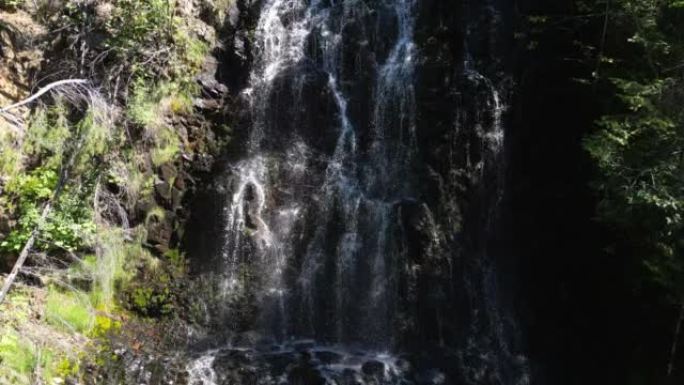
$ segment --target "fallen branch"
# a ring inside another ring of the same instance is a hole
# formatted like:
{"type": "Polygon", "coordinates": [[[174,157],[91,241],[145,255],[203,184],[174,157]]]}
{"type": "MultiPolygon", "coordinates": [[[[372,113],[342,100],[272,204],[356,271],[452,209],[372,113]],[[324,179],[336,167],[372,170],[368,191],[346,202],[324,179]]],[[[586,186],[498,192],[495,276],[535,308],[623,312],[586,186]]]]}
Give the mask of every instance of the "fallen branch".
{"type": "Polygon", "coordinates": [[[17,108],[30,103],[37,99],[52,89],[66,85],[77,84],[86,84],[88,81],[84,79],[66,79],[62,80],[56,81],[40,89],[39,91],[27,98],[11,105],[1,108],[0,109],[0,114],[8,111],[11,109],[17,108]]]}

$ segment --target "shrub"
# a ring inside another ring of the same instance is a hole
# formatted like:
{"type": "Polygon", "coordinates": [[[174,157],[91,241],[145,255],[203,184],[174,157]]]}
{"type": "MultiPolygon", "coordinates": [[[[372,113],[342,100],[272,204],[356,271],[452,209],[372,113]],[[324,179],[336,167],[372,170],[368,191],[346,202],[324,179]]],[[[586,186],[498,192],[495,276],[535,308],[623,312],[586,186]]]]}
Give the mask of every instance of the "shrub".
{"type": "Polygon", "coordinates": [[[9,207],[19,218],[17,227],[0,244],[0,250],[11,252],[16,252],[21,249],[35,228],[40,229],[40,237],[36,244],[36,248],[43,250],[75,250],[89,244],[94,232],[94,224],[92,220],[92,210],[86,197],[90,195],[92,187],[87,185],[81,185],[74,187],[65,187],[48,218],[44,223],[39,223],[42,207],[45,201],[51,198],[57,184],[58,174],[54,169],[42,166],[34,170],[16,177],[6,186],[6,192],[14,197],[9,207]]]}

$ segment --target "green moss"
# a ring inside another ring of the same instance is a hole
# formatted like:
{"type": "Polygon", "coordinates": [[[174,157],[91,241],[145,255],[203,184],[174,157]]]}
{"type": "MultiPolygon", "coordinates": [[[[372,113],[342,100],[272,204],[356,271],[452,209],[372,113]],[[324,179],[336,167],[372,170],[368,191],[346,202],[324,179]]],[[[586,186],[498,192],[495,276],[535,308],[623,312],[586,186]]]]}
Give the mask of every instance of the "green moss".
{"type": "Polygon", "coordinates": [[[182,270],[185,268],[185,255],[178,249],[170,249],[164,253],[164,256],[171,265],[177,269],[182,270]]]}
{"type": "Polygon", "coordinates": [[[121,326],[121,322],[115,320],[108,316],[98,315],[95,319],[95,323],[90,335],[94,337],[105,337],[113,331],[119,330],[121,326]]]}
{"type": "Polygon", "coordinates": [[[137,314],[147,317],[159,318],[171,314],[177,306],[177,294],[179,290],[179,279],[184,273],[184,257],[178,250],[166,252],[165,260],[154,257],[148,254],[143,258],[139,258],[136,277],[127,282],[121,289],[121,295],[122,305],[137,314]]]}
{"type": "Polygon", "coordinates": [[[58,377],[63,378],[67,378],[76,376],[79,374],[80,368],[78,361],[73,361],[65,357],[64,357],[59,360],[55,366],[55,373],[58,377]]]}
{"type": "Polygon", "coordinates": [[[169,314],[173,311],[172,296],[168,276],[160,276],[159,284],[152,285],[148,286],[140,285],[129,289],[127,296],[128,300],[127,304],[130,310],[147,317],[161,317],[169,314]]]}

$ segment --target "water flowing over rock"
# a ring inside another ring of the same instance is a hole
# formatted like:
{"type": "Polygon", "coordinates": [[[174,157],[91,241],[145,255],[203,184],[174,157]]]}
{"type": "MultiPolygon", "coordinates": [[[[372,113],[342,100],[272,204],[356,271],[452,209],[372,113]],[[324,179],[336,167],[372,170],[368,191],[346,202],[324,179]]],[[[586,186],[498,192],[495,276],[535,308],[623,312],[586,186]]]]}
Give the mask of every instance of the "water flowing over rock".
{"type": "Polygon", "coordinates": [[[190,384],[528,384],[528,365],[517,340],[519,332],[500,282],[497,261],[507,256],[500,240],[500,221],[506,190],[505,157],[507,76],[500,27],[506,17],[495,1],[467,4],[411,0],[265,0],[260,2],[238,1],[229,12],[234,26],[252,23],[249,39],[235,32],[232,44],[242,48],[224,65],[249,69],[243,88],[233,92],[242,107],[236,127],[237,140],[214,187],[220,210],[209,223],[220,223],[221,229],[204,236],[200,225],[191,237],[198,245],[194,265],[198,276],[215,286],[203,305],[211,325],[207,340],[187,368],[190,384]]]}

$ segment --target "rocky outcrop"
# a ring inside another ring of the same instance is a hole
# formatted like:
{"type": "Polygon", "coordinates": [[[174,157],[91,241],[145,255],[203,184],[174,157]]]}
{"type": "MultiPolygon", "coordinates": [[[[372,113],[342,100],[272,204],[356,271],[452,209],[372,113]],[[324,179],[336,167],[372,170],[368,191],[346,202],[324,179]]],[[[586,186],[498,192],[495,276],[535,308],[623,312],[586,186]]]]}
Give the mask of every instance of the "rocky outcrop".
{"type": "MultiPolygon", "coordinates": [[[[219,72],[238,102],[235,140],[212,187],[203,194],[194,212],[200,218],[188,235],[194,272],[242,298],[213,296],[207,301],[209,318],[216,320],[222,337],[248,330],[275,330],[275,334],[312,336],[325,342],[355,343],[365,346],[390,343],[391,349],[430,350],[440,374],[420,376],[425,383],[503,383],[514,378],[524,380],[526,362],[519,357],[509,305],[500,294],[498,268],[504,246],[500,230],[505,211],[508,103],[510,77],[507,71],[507,9],[494,1],[475,4],[420,1],[411,10],[414,17],[415,66],[390,62],[409,49],[396,42],[409,24],[396,13],[408,3],[357,5],[320,4],[330,11],[268,8],[268,12],[288,14],[281,30],[275,19],[256,28],[256,34],[267,32],[285,47],[270,53],[291,52],[295,59],[259,55],[273,46],[260,42],[259,35],[245,40],[243,27],[253,29],[262,6],[273,7],[273,3],[238,1],[232,9],[226,40],[235,50],[223,56],[219,72]],[[285,293],[281,308],[274,307],[275,284],[285,293]],[[276,263],[284,264],[281,282],[270,276],[276,263]],[[307,35],[303,50],[288,38],[307,35]],[[312,26],[305,23],[309,11],[320,18],[312,26]],[[279,244],[270,255],[268,240],[279,244]],[[415,143],[409,128],[415,119],[415,143]],[[346,123],[354,134],[343,135],[346,123]],[[445,345],[454,351],[434,349],[445,345]],[[296,211],[296,219],[285,216],[296,211]]],[[[380,372],[380,364],[366,364],[367,377],[380,372]]]]}
{"type": "MultiPolygon", "coordinates": [[[[0,10],[0,108],[24,99],[30,94],[34,79],[41,67],[43,55],[39,45],[46,37],[45,27],[33,20],[30,14],[22,10],[0,10]]],[[[23,118],[28,109],[24,108],[18,115],[23,118]]],[[[16,114],[17,110],[12,112],[16,114]]]]}

